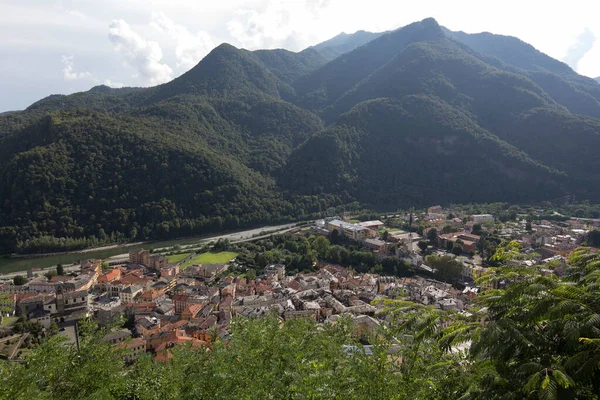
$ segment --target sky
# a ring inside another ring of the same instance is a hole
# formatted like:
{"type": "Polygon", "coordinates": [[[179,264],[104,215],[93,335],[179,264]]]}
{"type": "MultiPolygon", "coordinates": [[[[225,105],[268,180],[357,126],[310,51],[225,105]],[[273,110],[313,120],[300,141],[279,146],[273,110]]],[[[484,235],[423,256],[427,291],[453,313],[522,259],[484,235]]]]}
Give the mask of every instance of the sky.
{"type": "Polygon", "coordinates": [[[246,49],[281,48],[297,51],[326,40],[342,32],[352,33],[358,30],[377,32],[395,29],[432,16],[444,27],[469,33],[487,32],[515,36],[531,44],[539,50],[568,64],[579,73],[591,77],[600,76],[600,13],[600,1],[594,0],[508,0],[491,2],[479,0],[421,0],[417,2],[401,0],[70,0],[0,0],[0,112],[22,109],[51,94],[70,94],[103,84],[113,87],[132,86],[151,86],[170,81],[190,69],[215,47],[224,42],[246,49]]]}

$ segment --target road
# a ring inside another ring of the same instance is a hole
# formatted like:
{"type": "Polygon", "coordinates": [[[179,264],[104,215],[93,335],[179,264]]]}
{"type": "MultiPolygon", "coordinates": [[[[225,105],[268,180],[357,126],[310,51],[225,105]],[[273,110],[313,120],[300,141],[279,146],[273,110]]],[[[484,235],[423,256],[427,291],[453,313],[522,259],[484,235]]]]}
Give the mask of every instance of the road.
{"type": "MultiPolygon", "coordinates": [[[[291,229],[297,224],[295,223],[273,226],[267,226],[244,231],[214,236],[210,236],[198,239],[198,243],[206,243],[212,241],[216,241],[220,239],[227,239],[233,242],[241,242],[258,239],[270,236],[271,234],[256,236],[265,231],[278,231],[275,233],[282,233],[291,229]]],[[[18,275],[26,275],[27,270],[24,270],[0,275],[0,279],[11,279],[18,275]]],[[[75,272],[80,270],[80,265],[75,265],[71,266],[65,266],[65,272],[75,272]]],[[[129,257],[127,252],[122,254],[116,255],[109,257],[112,259],[125,258],[129,257]]],[[[155,252],[163,252],[170,251],[172,247],[156,248],[155,252]]],[[[103,249],[127,246],[128,250],[131,246],[130,243],[126,245],[117,245],[104,247],[103,249]]],[[[99,249],[87,249],[84,250],[73,252],[73,254],[93,251],[99,249]]],[[[136,245],[139,245],[152,242],[140,242],[136,245]]],[[[43,271],[54,268],[55,266],[42,270],[43,271]]]]}

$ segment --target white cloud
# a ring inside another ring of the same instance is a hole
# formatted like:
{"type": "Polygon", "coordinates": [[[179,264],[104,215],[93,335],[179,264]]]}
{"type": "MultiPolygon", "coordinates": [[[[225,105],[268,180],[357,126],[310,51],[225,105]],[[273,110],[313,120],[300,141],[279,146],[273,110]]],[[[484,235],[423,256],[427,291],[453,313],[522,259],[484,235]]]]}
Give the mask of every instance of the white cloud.
{"type": "Polygon", "coordinates": [[[151,18],[151,26],[160,32],[169,35],[175,42],[175,53],[177,66],[187,70],[193,67],[207,54],[215,47],[215,45],[210,35],[203,31],[199,31],[195,34],[189,31],[185,26],[175,23],[162,12],[153,12],[151,18]]]}
{"type": "Polygon", "coordinates": [[[136,69],[137,73],[147,80],[150,85],[154,85],[167,82],[172,79],[173,71],[169,65],[160,62],[163,56],[162,50],[158,42],[144,39],[136,32],[132,29],[126,21],[122,20],[113,20],[109,26],[109,38],[113,45],[115,50],[121,54],[127,64],[136,69]]]}
{"type": "Polygon", "coordinates": [[[227,24],[228,33],[244,48],[252,49],[283,47],[296,51],[313,44],[316,38],[315,32],[305,28],[318,25],[318,16],[322,8],[329,4],[329,0],[309,0],[290,2],[270,1],[263,10],[249,9],[239,9],[227,24]]]}
{"type": "Polygon", "coordinates": [[[104,80],[103,84],[112,88],[121,88],[125,86],[126,85],[120,82],[113,82],[109,79],[105,79],[107,80],[104,80]]]}
{"type": "Polygon", "coordinates": [[[576,42],[571,46],[569,48],[566,55],[563,60],[565,62],[575,70],[577,70],[579,62],[583,59],[586,54],[593,48],[597,38],[594,34],[589,28],[585,28],[581,34],[577,36],[576,42]]]}
{"type": "Polygon", "coordinates": [[[76,72],[74,68],[74,57],[70,56],[62,55],[61,60],[63,67],[62,71],[64,79],[68,81],[78,80],[85,79],[93,79],[92,75],[88,72],[76,72]]]}

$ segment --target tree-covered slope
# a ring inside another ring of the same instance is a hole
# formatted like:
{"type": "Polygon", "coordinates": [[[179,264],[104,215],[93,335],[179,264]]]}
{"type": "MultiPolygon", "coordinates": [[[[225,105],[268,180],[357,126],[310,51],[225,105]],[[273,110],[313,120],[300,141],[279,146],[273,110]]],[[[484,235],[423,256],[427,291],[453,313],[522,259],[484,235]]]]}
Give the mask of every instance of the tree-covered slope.
{"type": "Polygon", "coordinates": [[[343,35],[303,51],[269,50],[249,51],[221,44],[189,71],[170,82],[155,87],[112,89],[100,86],[80,94],[48,96],[23,111],[0,115],[0,219],[1,251],[50,249],[59,237],[77,238],[85,242],[180,236],[242,226],[314,216],[332,206],[357,201],[377,209],[436,202],[533,201],[573,193],[583,199],[600,195],[597,151],[600,134],[600,85],[514,38],[454,33],[427,19],[388,33],[343,35]],[[346,52],[328,61],[322,50],[333,47],[346,52]]]}
{"type": "Polygon", "coordinates": [[[526,75],[557,101],[566,107],[573,113],[587,115],[600,118],[600,85],[592,79],[578,74],[566,64],[554,59],[539,51],[532,46],[514,37],[493,34],[489,33],[469,34],[444,30],[449,36],[465,44],[478,53],[483,55],[482,59],[493,64],[502,69],[508,70],[526,75]],[[498,65],[493,58],[499,60],[503,65],[498,65]]]}
{"type": "Polygon", "coordinates": [[[437,38],[444,35],[436,21],[432,19],[427,19],[389,33],[385,34],[350,52],[340,56],[316,71],[296,81],[293,85],[297,93],[296,103],[302,107],[314,110],[322,109],[331,104],[341,96],[386,63],[407,45],[413,42],[437,38]]]}
{"type": "Polygon", "coordinates": [[[326,64],[330,60],[313,48],[309,48],[297,53],[282,49],[268,50],[257,50],[251,53],[262,61],[269,70],[285,83],[289,84],[300,77],[308,74],[326,64]]]}
{"type": "Polygon", "coordinates": [[[442,202],[450,198],[466,202],[478,201],[489,196],[498,200],[509,201],[547,197],[558,193],[565,175],[532,159],[527,155],[483,129],[472,121],[469,115],[433,96],[405,96],[402,100],[379,99],[363,102],[341,117],[337,123],[320,134],[311,138],[294,153],[280,179],[280,184],[296,193],[329,193],[346,192],[361,202],[376,207],[394,208],[400,205],[406,206],[442,202]]]}

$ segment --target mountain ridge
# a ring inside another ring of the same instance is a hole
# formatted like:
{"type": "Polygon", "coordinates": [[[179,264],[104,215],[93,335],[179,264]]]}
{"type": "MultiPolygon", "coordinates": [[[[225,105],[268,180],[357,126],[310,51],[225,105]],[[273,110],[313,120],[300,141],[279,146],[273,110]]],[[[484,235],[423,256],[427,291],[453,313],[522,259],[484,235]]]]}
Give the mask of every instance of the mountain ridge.
{"type": "Polygon", "coordinates": [[[430,17],[390,32],[343,35],[296,53],[281,49],[248,51],[226,44],[219,45],[189,71],[170,82],[155,87],[113,89],[101,86],[67,96],[48,96],[22,111],[0,116],[0,251],[31,252],[84,245],[93,241],[109,242],[194,235],[225,229],[317,217],[349,207],[367,206],[379,210],[436,203],[484,201],[528,202],[573,194],[582,199],[600,195],[600,159],[594,155],[600,144],[600,84],[580,75],[521,41],[492,34],[470,35],[448,31],[430,17]],[[344,53],[329,60],[320,49],[336,47],[344,53]],[[523,53],[522,59],[515,60],[510,49],[523,53]]]}

